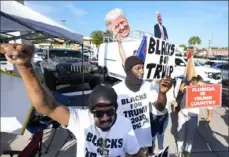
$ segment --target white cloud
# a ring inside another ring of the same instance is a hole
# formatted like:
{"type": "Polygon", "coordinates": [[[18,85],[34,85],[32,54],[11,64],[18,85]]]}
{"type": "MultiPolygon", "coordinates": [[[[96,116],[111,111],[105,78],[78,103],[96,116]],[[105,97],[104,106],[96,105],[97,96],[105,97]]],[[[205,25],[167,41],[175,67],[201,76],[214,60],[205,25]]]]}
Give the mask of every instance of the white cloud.
{"type": "Polygon", "coordinates": [[[34,2],[30,2],[26,1],[23,3],[27,6],[40,13],[47,15],[56,11],[56,10],[53,6],[49,5],[41,4],[40,2],[36,2],[34,5],[34,2]]]}
{"type": "Polygon", "coordinates": [[[71,13],[76,16],[84,16],[88,13],[86,11],[73,5],[72,3],[68,3],[64,6],[67,8],[68,8],[71,13]]]}

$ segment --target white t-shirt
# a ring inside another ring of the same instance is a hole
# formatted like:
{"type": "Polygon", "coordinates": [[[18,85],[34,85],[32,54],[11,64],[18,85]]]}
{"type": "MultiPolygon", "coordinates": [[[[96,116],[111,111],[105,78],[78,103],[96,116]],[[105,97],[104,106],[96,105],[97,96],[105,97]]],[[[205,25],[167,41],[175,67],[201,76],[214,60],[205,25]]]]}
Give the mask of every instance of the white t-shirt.
{"type": "Polygon", "coordinates": [[[90,113],[88,109],[76,109],[69,106],[70,116],[69,123],[67,128],[74,134],[77,140],[77,157],[125,157],[125,152],[132,155],[137,153],[140,149],[135,133],[132,128],[130,121],[126,118],[120,115],[118,115],[115,123],[109,131],[104,132],[100,129],[94,125],[94,116],[90,113]],[[104,153],[104,155],[100,155],[104,153]]]}
{"type": "Polygon", "coordinates": [[[155,102],[157,99],[157,91],[154,87],[150,82],[144,81],[139,91],[135,92],[132,91],[127,88],[124,81],[113,86],[113,87],[116,92],[118,96],[118,106],[117,113],[118,113],[124,116],[130,120],[138,140],[140,147],[151,146],[152,146],[152,140],[150,124],[149,109],[149,102],[155,102]]]}

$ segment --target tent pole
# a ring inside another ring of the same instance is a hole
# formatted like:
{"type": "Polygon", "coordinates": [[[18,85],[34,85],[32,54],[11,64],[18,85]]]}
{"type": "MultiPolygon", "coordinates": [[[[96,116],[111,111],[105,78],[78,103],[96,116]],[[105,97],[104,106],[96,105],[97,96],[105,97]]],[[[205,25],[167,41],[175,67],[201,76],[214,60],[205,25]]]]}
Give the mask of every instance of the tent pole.
{"type": "Polygon", "coordinates": [[[82,93],[83,99],[82,98],[83,103],[83,110],[84,108],[84,60],[83,49],[84,45],[82,44],[81,43],[81,48],[82,54],[81,52],[82,58],[82,70],[83,76],[82,74],[83,79],[82,77],[83,89],[82,93]]]}

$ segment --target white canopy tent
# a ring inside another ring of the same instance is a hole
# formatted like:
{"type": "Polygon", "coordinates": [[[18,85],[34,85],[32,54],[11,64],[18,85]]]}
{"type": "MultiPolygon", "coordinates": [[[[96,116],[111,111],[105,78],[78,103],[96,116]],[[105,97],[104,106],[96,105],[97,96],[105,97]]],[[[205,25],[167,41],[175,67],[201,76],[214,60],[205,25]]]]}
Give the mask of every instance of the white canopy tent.
{"type": "MultiPolygon", "coordinates": [[[[15,1],[1,1],[0,21],[0,33],[6,34],[10,32],[20,31],[21,32],[26,32],[26,34],[36,33],[40,33],[47,37],[58,38],[66,40],[70,40],[75,42],[78,43],[83,43],[83,35],[76,33],[75,32],[56,22],[41,14],[22,4],[15,1]]],[[[24,35],[20,37],[15,37],[18,38],[24,38],[27,36],[25,35],[24,35]]]]}
{"type": "MultiPolygon", "coordinates": [[[[79,44],[83,45],[83,35],[77,33],[56,22],[24,5],[15,1],[0,1],[0,8],[1,6],[0,15],[0,33],[8,36],[8,39],[3,41],[6,42],[19,39],[23,39],[28,40],[28,36],[31,34],[41,34],[48,38],[58,39],[72,41],[79,44]],[[11,32],[20,32],[15,34],[11,32]]],[[[1,125],[1,132],[6,132],[16,134],[24,134],[24,131],[29,119],[31,111],[31,105],[25,90],[23,81],[19,78],[11,75],[5,74],[1,72],[0,74],[1,93],[1,125]],[[19,112],[15,112],[16,109],[19,112]]],[[[83,65],[83,59],[82,62],[83,65]]],[[[83,93],[84,96],[84,90],[83,93]]]]}

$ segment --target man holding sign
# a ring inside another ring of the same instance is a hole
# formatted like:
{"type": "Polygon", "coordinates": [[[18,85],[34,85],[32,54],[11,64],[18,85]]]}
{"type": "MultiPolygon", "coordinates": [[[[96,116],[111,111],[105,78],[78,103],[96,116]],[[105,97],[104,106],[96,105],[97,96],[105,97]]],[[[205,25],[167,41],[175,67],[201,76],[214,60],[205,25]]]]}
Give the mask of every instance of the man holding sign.
{"type": "MultiPolygon", "coordinates": [[[[138,139],[140,147],[152,146],[152,141],[153,141],[151,132],[150,115],[150,110],[154,110],[156,112],[164,112],[167,101],[166,93],[170,89],[172,84],[171,79],[167,76],[161,80],[159,84],[154,81],[152,83],[143,80],[144,70],[144,65],[143,61],[139,58],[135,56],[131,56],[126,59],[125,66],[125,71],[127,76],[125,80],[118,84],[114,85],[113,89],[114,88],[118,96],[118,108],[117,112],[126,117],[130,119],[134,130],[138,139]]],[[[154,129],[152,126],[152,130],[154,129]]]]}

